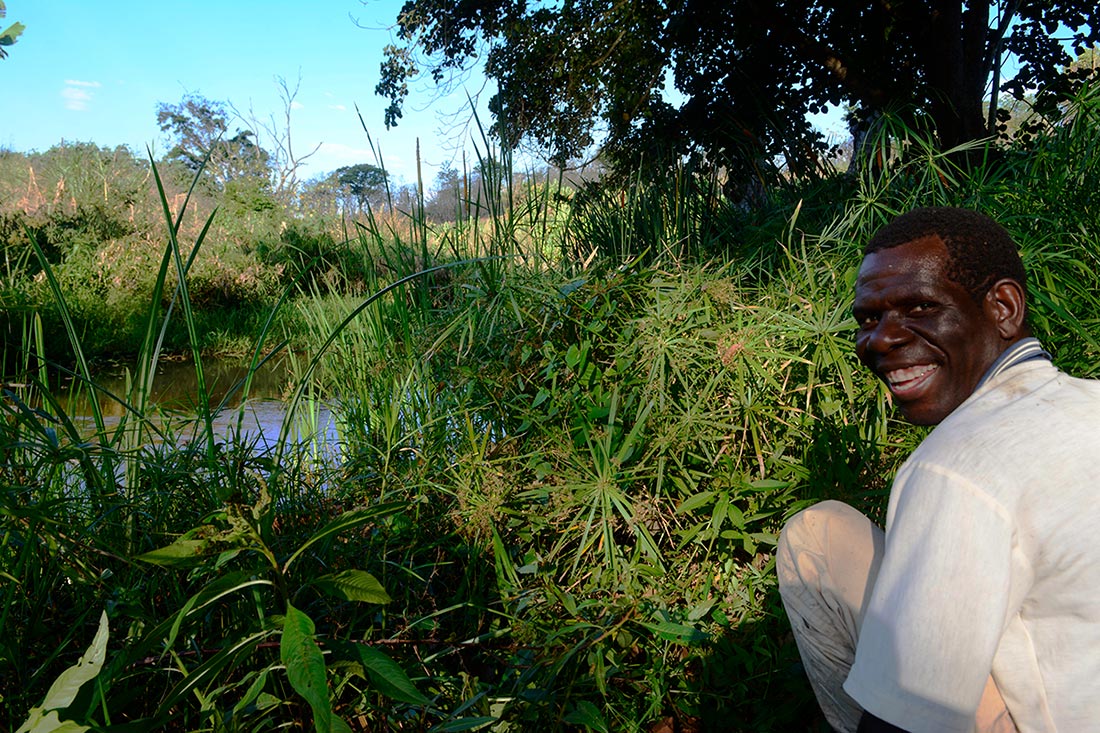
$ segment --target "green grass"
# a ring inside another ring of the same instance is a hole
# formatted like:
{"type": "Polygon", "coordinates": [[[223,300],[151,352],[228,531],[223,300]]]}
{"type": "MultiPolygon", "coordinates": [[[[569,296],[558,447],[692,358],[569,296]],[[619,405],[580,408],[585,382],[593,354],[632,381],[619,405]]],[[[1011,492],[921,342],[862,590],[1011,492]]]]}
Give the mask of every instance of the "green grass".
{"type": "MultiPolygon", "coordinates": [[[[235,345],[254,368],[271,353],[289,352],[292,406],[279,444],[267,450],[240,433],[217,439],[208,420],[219,408],[201,385],[209,324],[187,285],[214,225],[165,210],[159,262],[140,323],[121,425],[101,422],[90,437],[75,427],[42,369],[48,337],[32,310],[13,318],[21,347],[7,338],[0,458],[0,728],[15,729],[45,700],[66,718],[99,730],[264,731],[282,727],[325,730],[648,731],[665,721],[681,730],[823,731],[777,597],[771,551],[784,518],[808,503],[835,496],[881,517],[892,471],[923,433],[895,422],[884,394],[853,358],[848,310],[862,241],[887,218],[920,203],[974,206],[994,214],[1018,238],[1031,271],[1032,323],[1061,366],[1073,374],[1096,374],[1098,299],[1098,99],[1087,91],[1046,135],[986,159],[937,154],[916,131],[890,127],[891,165],[856,177],[773,192],[768,209],[751,213],[729,206],[711,181],[673,170],[665,188],[650,183],[569,206],[546,187],[514,192],[507,162],[456,222],[435,228],[422,218],[368,218],[333,252],[312,253],[249,320],[250,338],[235,345]],[[148,381],[170,333],[182,334],[198,374],[197,424],[157,420],[148,381]],[[335,407],[340,438],[334,452],[314,440],[320,400],[335,407]],[[73,695],[49,694],[50,686],[92,646],[103,662],[76,668],[73,695]],[[326,281],[316,275],[329,254],[347,267],[326,281]]],[[[95,391],[65,281],[42,246],[35,254],[84,390],[95,391]]]]}

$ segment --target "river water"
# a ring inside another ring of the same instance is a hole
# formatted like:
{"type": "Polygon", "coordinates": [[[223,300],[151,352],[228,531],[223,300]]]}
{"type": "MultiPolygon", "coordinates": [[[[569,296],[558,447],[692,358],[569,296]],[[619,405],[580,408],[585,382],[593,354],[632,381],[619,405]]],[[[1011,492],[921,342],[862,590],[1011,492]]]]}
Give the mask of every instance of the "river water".
{"type": "MultiPolygon", "coordinates": [[[[242,406],[241,384],[248,370],[237,360],[203,359],[203,373],[212,408],[225,403],[223,409],[213,417],[215,435],[223,439],[240,427],[242,440],[256,441],[258,451],[272,447],[278,439],[287,415],[288,372],[284,361],[272,360],[258,369],[253,377],[243,412],[237,408],[242,406]]],[[[193,361],[161,360],[158,364],[149,403],[156,406],[157,419],[162,423],[170,419],[177,426],[196,416],[198,381],[193,361]]],[[[328,405],[318,402],[301,402],[291,428],[291,440],[313,440],[333,446],[338,440],[335,418],[328,405]]],[[[99,370],[92,376],[99,388],[98,403],[107,428],[117,425],[128,409],[112,396],[125,397],[127,390],[126,367],[116,366],[99,370]]],[[[86,387],[74,389],[71,378],[56,393],[65,412],[90,434],[94,433],[90,391],[86,387]]]]}

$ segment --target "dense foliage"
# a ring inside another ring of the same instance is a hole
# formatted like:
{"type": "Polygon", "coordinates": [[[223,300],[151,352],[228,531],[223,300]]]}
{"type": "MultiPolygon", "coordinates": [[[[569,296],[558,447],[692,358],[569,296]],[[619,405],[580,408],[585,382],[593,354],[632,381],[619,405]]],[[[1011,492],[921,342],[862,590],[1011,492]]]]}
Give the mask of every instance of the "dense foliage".
{"type": "Polygon", "coordinates": [[[197,174],[202,171],[210,176],[218,189],[222,189],[235,182],[250,179],[267,180],[268,155],[255,141],[253,131],[239,128],[230,134],[231,114],[224,103],[212,101],[195,94],[189,94],[178,104],[158,104],[157,121],[162,131],[168,133],[175,143],[165,157],[165,161],[179,161],[191,172],[197,174]]]}
{"type": "MultiPolygon", "coordinates": [[[[48,362],[40,305],[23,309],[4,376],[0,457],[0,729],[62,720],[101,731],[263,731],[286,727],[338,730],[821,731],[777,597],[771,554],[781,521],[809,501],[838,496],[879,515],[892,470],[921,435],[894,422],[884,393],[853,359],[849,307],[860,244],[888,218],[917,204],[960,204],[992,213],[1018,239],[1032,274],[1033,326],[1063,369],[1096,377],[1100,342],[1100,150],[1100,99],[1092,89],[1067,106],[1058,123],[979,168],[961,169],[928,139],[889,119],[879,146],[901,152],[887,168],[806,188],[773,191],[767,208],[748,214],[685,164],[664,180],[572,202],[538,181],[516,191],[506,165],[481,165],[482,183],[446,225],[418,218],[364,218],[338,251],[374,265],[361,271],[363,295],[348,287],[282,289],[262,300],[268,313],[293,313],[293,334],[264,317],[251,332],[250,365],[296,336],[283,433],[268,442],[245,430],[215,431],[197,305],[199,261],[220,237],[195,197],[168,208],[136,196],[133,227],[144,237],[158,210],[162,228],[134,245],[151,250],[146,310],[137,316],[130,383],[121,420],[70,416],[48,362]],[[196,374],[195,416],[164,415],[150,392],[165,321],[179,322],[196,374]],[[336,441],[326,441],[316,418],[323,398],[337,414],[336,441]]],[[[74,319],[80,292],[63,276],[74,246],[96,247],[91,232],[40,235],[5,243],[25,261],[7,281],[14,293],[33,280],[59,314],[79,387],[96,390],[74,319]]],[[[64,153],[103,157],[111,152],[83,147],[64,153]]]]}
{"type": "Polygon", "coordinates": [[[446,84],[477,63],[498,88],[490,104],[501,139],[508,146],[529,139],[562,162],[585,155],[596,142],[617,161],[653,161],[657,156],[691,154],[734,171],[737,179],[761,175],[766,160],[782,158],[795,176],[814,172],[825,142],[805,117],[830,105],[852,108],[854,128],[865,131],[883,112],[907,109],[930,116],[941,150],[994,133],[994,119],[982,113],[988,88],[1000,88],[1000,68],[1010,56],[1020,68],[1005,89],[1020,98],[1033,89],[1064,95],[1068,82],[1060,70],[1073,59],[1061,42],[1071,38],[1075,54],[1100,39],[1100,15],[1094,2],[1023,3],[1003,1],[808,2],[804,0],[730,0],[720,3],[685,0],[649,0],[531,3],[520,0],[494,0],[488,3],[456,3],[445,0],[407,0],[396,19],[397,43],[389,46],[376,92],[390,100],[385,124],[397,125],[410,84],[424,72],[437,84],[446,84]]]}

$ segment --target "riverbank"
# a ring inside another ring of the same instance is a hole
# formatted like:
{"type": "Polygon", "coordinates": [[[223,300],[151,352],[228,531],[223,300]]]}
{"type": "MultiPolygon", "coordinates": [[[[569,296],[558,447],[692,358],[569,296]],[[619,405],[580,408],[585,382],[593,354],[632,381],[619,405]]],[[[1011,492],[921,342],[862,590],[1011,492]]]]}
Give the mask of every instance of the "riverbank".
{"type": "MultiPolygon", "coordinates": [[[[685,176],[603,205],[593,219],[547,217],[545,207],[475,219],[441,231],[426,259],[419,240],[376,228],[356,239],[366,251],[417,251],[382,271],[366,295],[328,292],[277,299],[267,312],[294,311],[292,335],[265,318],[248,340],[249,364],[294,339],[284,408],[307,424],[319,398],[335,400],[341,421],[337,461],[288,432],[264,449],[215,434],[203,417],[216,400],[201,348],[191,350],[199,424],[186,440],[169,432],[150,444],[149,391],[141,376],[155,349],[160,310],[132,365],[124,423],[89,435],[72,432],[48,388],[34,405],[7,397],[0,444],[3,584],[0,588],[0,727],[16,728],[59,675],[91,645],[106,612],[102,663],[67,710],[74,719],[121,730],[262,730],[335,718],[359,730],[700,730],[781,731],[821,729],[775,589],[771,550],[784,517],[821,498],[843,498],[880,517],[891,474],[921,433],[894,422],[886,397],[852,355],[851,289],[863,241],[893,213],[929,203],[988,210],[1018,239],[1033,277],[1033,327],[1063,369],[1095,376],[1100,352],[1100,233],[1097,229],[1100,153],[1093,147],[1100,108],[1094,101],[1030,148],[1011,149],[986,168],[963,170],[913,139],[891,169],[775,194],[769,207],[748,215],[685,176]]],[[[200,337],[182,292],[175,307],[182,332],[200,337]]]]}

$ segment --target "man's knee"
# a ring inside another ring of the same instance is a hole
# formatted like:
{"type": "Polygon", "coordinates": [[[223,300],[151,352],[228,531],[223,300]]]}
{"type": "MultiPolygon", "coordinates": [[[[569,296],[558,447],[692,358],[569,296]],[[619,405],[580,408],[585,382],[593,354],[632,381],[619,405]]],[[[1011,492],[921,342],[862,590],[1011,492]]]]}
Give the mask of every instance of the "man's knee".
{"type": "Polygon", "coordinates": [[[805,548],[820,548],[833,527],[837,525],[845,526],[868,521],[865,517],[849,505],[836,500],[825,500],[800,511],[791,517],[786,523],[780,534],[777,545],[779,555],[789,560],[799,551],[805,548]]]}
{"type": "Polygon", "coordinates": [[[865,516],[847,504],[834,500],[826,500],[805,509],[792,516],[783,529],[777,542],[776,567],[781,592],[787,585],[820,584],[822,575],[846,571],[843,565],[853,564],[856,572],[877,571],[877,557],[882,551],[882,532],[865,516]]]}

